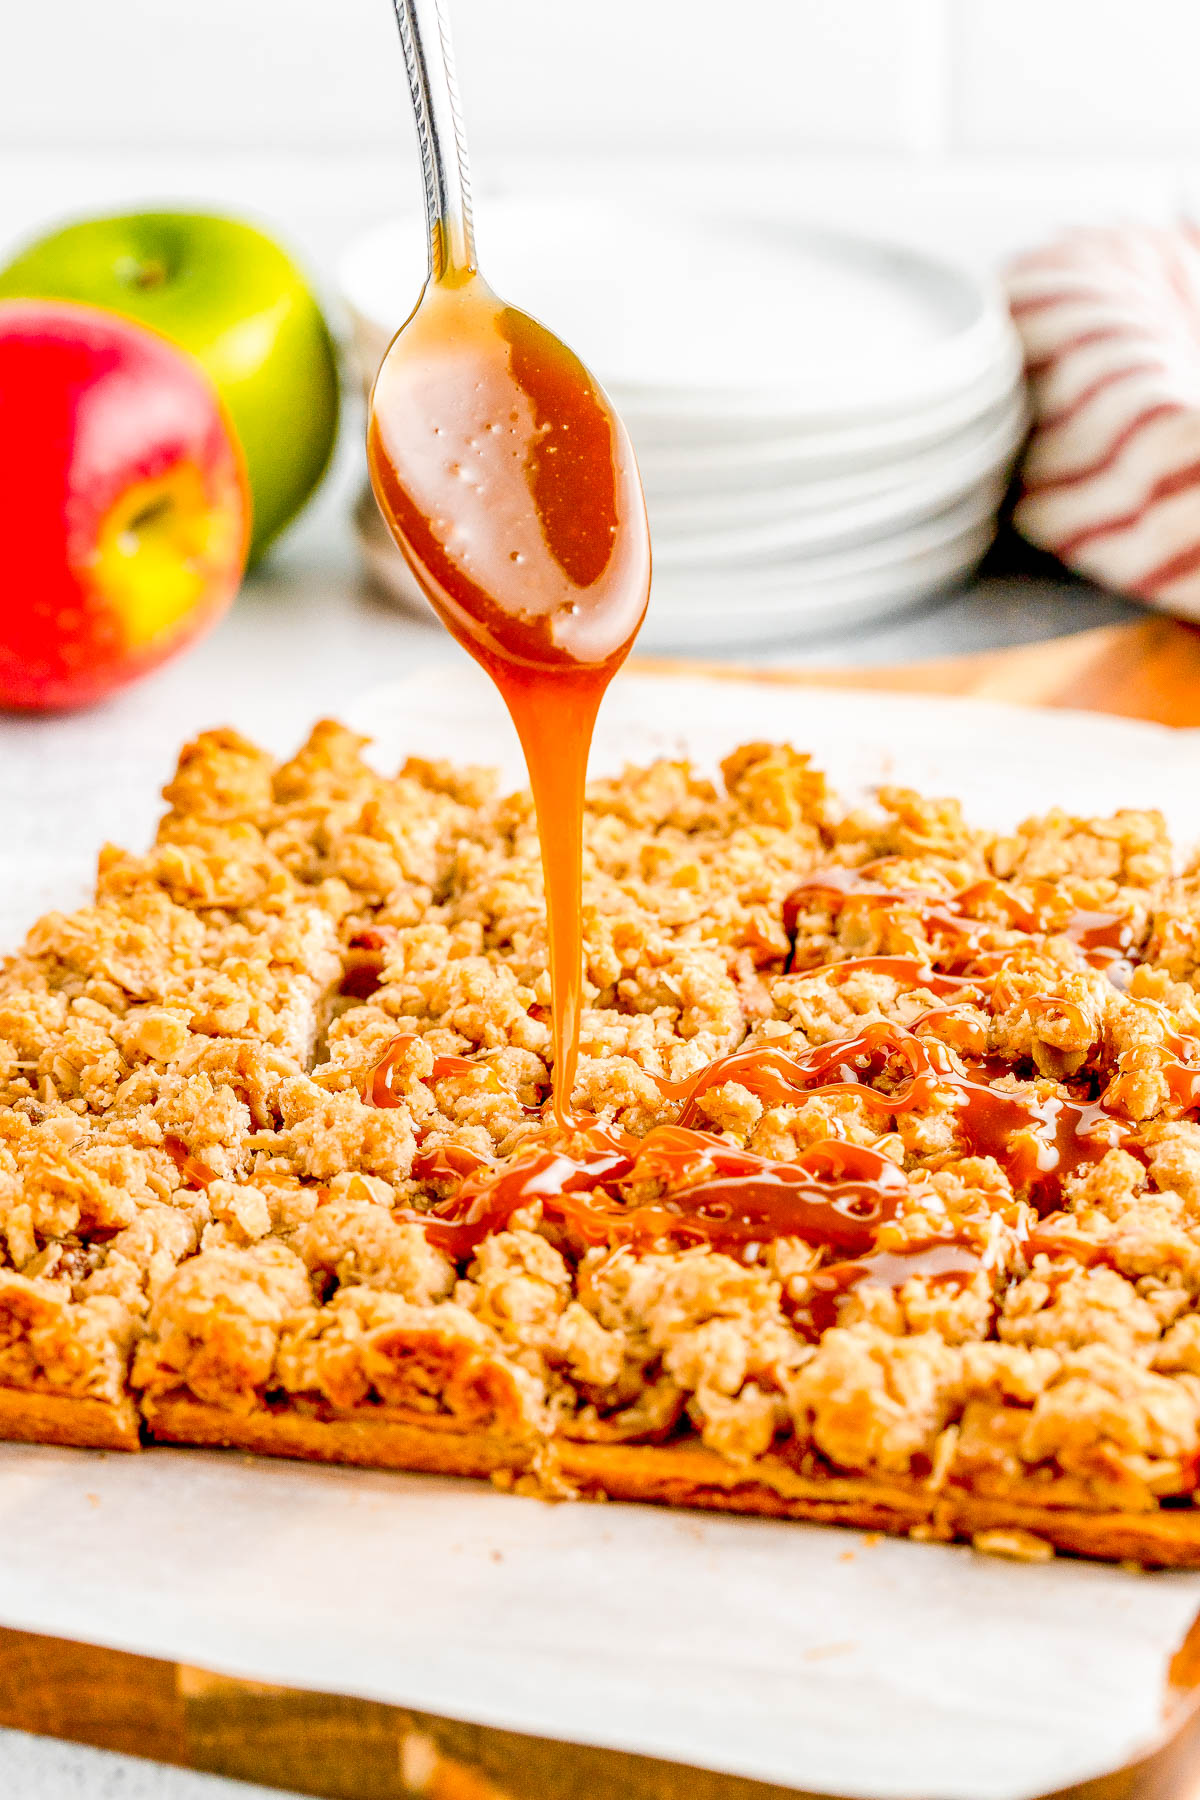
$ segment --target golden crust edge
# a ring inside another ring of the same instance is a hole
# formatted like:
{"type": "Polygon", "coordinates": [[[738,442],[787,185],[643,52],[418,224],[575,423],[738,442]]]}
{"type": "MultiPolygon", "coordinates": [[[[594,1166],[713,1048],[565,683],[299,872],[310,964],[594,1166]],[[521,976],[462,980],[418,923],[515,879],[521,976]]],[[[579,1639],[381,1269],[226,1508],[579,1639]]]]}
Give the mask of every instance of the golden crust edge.
{"type": "Polygon", "coordinates": [[[0,1441],[19,1442],[78,1448],[92,1448],[134,1451],[141,1447],[140,1418],[135,1402],[127,1395],[116,1401],[98,1398],[0,1386],[0,1441]]]}
{"type": "Polygon", "coordinates": [[[451,1423],[420,1423],[400,1413],[317,1417],[300,1409],[233,1411],[178,1394],[144,1397],[142,1415],[152,1442],[183,1446],[228,1448],[307,1461],[486,1478],[496,1471],[520,1472],[532,1466],[533,1452],[530,1441],[480,1429],[467,1430],[451,1423]]]}
{"type": "Polygon", "coordinates": [[[957,1490],[934,1492],[918,1484],[853,1476],[805,1476],[777,1458],[737,1467],[699,1444],[667,1445],[590,1444],[554,1438],[539,1459],[540,1444],[446,1421],[421,1423],[402,1415],[316,1417],[299,1409],[235,1413],[178,1395],[146,1399],[143,1416],[156,1442],[230,1448],[303,1460],[482,1478],[531,1471],[555,1474],[585,1496],[807,1521],[907,1536],[917,1527],[923,1537],[968,1540],[984,1532],[1027,1532],[1064,1552],[1098,1560],[1133,1562],[1149,1567],[1200,1568],[1200,1509],[1186,1508],[1136,1513],[1049,1506],[1025,1499],[972,1495],[957,1490]]]}

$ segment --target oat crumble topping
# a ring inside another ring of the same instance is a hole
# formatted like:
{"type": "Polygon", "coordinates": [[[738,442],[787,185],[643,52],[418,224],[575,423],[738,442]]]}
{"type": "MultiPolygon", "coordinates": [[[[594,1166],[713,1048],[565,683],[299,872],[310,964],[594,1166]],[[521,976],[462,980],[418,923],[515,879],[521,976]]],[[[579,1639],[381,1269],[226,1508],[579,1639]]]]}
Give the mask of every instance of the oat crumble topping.
{"type": "MultiPolygon", "coordinates": [[[[544,1135],[550,1000],[537,837],[528,795],[500,797],[488,773],[413,760],[390,780],[369,768],[359,738],[328,722],[284,765],[229,730],[209,732],[185,748],[150,852],[103,851],[94,905],[42,919],[0,974],[0,1387],[108,1400],[185,1394],[228,1411],[393,1409],[539,1443],[699,1443],[741,1469],[768,1455],[799,1469],[1135,1513],[1192,1504],[1200,1460],[1200,864],[1180,868],[1157,813],[1079,820],[1054,811],[1002,836],[970,827],[955,802],[885,789],[872,809],[845,810],[807,758],[783,746],[748,744],[726,759],[722,788],[665,761],[591,786],[585,850],[585,995],[576,1109],[633,1140],[686,1121],[770,1165],[799,1165],[832,1139],[896,1170],[895,1196],[864,1251],[795,1233],[729,1249],[709,1242],[582,1243],[536,1198],[458,1254],[423,1224],[468,1181],[520,1162],[544,1135]],[[780,1088],[754,1072],[824,1068],[780,1088]],[[751,1058],[697,1082],[712,1061],[749,1050],[751,1058]]],[[[670,1200],[641,1160],[609,1209],[670,1200]]],[[[995,1553],[1040,1558],[1038,1535],[1017,1528],[976,1534],[995,1553]]]]}

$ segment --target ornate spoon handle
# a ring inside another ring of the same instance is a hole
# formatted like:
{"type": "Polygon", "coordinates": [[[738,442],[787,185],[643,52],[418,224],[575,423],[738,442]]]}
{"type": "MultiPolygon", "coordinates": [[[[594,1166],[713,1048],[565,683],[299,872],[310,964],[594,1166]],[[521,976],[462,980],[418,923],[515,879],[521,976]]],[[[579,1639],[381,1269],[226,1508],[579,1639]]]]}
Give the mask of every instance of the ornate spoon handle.
{"type": "Polygon", "coordinates": [[[473,274],[476,264],[468,158],[454,69],[449,23],[442,0],[393,0],[406,65],[422,163],[430,247],[430,276],[434,282],[473,274]]]}

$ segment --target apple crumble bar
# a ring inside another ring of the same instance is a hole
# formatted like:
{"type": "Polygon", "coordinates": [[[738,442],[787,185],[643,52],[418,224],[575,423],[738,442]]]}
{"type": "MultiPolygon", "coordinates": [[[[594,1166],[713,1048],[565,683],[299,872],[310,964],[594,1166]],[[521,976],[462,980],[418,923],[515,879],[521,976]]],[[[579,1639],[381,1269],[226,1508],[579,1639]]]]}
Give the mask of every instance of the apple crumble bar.
{"type": "Polygon", "coordinates": [[[1200,867],[1179,865],[1156,813],[1083,821],[1055,811],[1000,835],[971,827],[955,802],[886,789],[869,810],[844,807],[805,757],[784,746],[746,745],[726,760],[720,788],[668,761],[591,786],[585,852],[585,1003],[573,1129],[549,1122],[549,991],[538,840],[528,795],[500,796],[487,773],[412,760],[392,779],[368,766],[360,739],[327,722],[283,765],[230,731],[209,732],[184,750],[150,853],[102,852],[94,905],[41,920],[0,975],[0,1437],[133,1448],[145,1440],[227,1445],[302,1457],[481,1475],[547,1495],[602,1494],[787,1516],[1162,1564],[1200,1564],[1200,867]]]}

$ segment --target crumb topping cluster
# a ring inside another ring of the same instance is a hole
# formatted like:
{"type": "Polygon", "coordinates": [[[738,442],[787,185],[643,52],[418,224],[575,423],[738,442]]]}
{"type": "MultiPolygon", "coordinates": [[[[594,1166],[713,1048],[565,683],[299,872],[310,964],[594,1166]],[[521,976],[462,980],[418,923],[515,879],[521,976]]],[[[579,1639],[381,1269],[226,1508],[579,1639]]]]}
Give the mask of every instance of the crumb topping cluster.
{"type": "Polygon", "coordinates": [[[210,732],[184,750],[151,852],[103,851],[94,905],[42,919],[0,975],[0,1386],[140,1404],[182,1393],[237,1414],[290,1407],[321,1417],[381,1408],[528,1441],[661,1442],[689,1437],[745,1467],[769,1454],[805,1471],[864,1474],[1094,1509],[1190,1505],[1200,1460],[1200,865],[1179,869],[1159,815],[1128,812],[1093,821],[1051,812],[1003,836],[971,828],[954,802],[885,789],[872,809],[846,810],[806,758],[785,747],[748,744],[725,761],[722,789],[667,761],[591,787],[585,846],[585,996],[574,1134],[548,1128],[549,989],[538,843],[529,796],[498,796],[487,773],[412,760],[392,779],[373,772],[356,737],[328,722],[284,765],[229,731],[210,732]]]}

